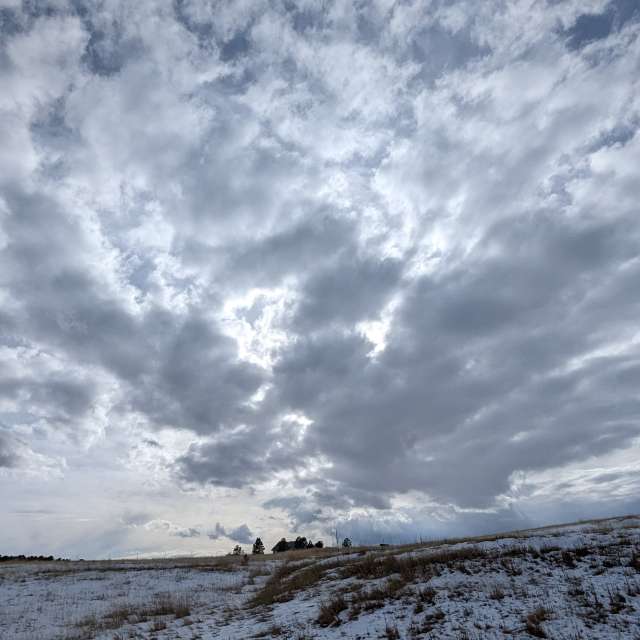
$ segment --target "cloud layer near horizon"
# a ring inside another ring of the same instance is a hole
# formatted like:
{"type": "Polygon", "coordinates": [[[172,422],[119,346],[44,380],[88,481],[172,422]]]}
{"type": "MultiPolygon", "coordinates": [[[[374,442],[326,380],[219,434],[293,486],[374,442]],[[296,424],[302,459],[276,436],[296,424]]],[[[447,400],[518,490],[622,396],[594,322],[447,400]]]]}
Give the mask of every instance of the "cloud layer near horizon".
{"type": "MultiPolygon", "coordinates": [[[[640,11],[632,0],[541,2],[211,2],[109,2],[0,3],[0,473],[0,481],[13,494],[10,546],[31,526],[15,506],[46,507],[45,486],[56,478],[59,502],[84,483],[109,487],[97,518],[124,523],[122,511],[157,499],[146,530],[185,539],[185,545],[218,518],[211,540],[226,535],[245,544],[252,534],[306,527],[325,534],[335,523],[368,537],[518,526],[559,513],[566,497],[584,506],[577,516],[637,507],[640,356],[637,323],[640,312],[640,135],[640,11]],[[233,500],[249,505],[258,525],[233,506],[233,500]],[[196,517],[197,504],[224,505],[196,517]],[[291,525],[276,525],[277,513],[288,516],[291,525]],[[127,492],[133,477],[141,493],[127,492]]],[[[126,536],[143,528],[124,524],[95,553],[133,549],[126,536]]],[[[69,545],[63,522],[56,545],[69,545]]]]}

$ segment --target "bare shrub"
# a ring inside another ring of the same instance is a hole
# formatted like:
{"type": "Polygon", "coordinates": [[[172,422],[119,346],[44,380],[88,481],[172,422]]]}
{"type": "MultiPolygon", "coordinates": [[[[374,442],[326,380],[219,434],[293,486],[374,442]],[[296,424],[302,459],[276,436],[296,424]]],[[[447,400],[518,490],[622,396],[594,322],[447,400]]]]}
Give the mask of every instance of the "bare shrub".
{"type": "Polygon", "coordinates": [[[550,612],[547,608],[540,606],[526,616],[525,621],[525,626],[526,630],[529,634],[539,638],[547,638],[547,634],[541,625],[544,621],[548,620],[550,616],[550,612]]]}
{"type": "Polygon", "coordinates": [[[331,600],[322,604],[316,621],[321,627],[339,626],[341,622],[339,616],[341,612],[347,609],[347,604],[344,598],[340,593],[331,600]]]}
{"type": "Polygon", "coordinates": [[[510,558],[502,558],[501,561],[501,565],[505,571],[507,575],[512,576],[518,576],[522,574],[522,568],[514,563],[514,561],[510,558]]]}
{"type": "Polygon", "coordinates": [[[625,578],[625,590],[628,596],[634,597],[640,595],[640,582],[637,580],[630,580],[627,578],[625,578]]]}
{"type": "Polygon", "coordinates": [[[561,557],[563,564],[569,568],[575,568],[576,565],[573,553],[569,550],[562,550],[561,557]]]}
{"type": "Polygon", "coordinates": [[[437,593],[433,587],[428,586],[418,590],[417,595],[420,603],[433,604],[435,600],[437,593]]]}
{"type": "Polygon", "coordinates": [[[494,585],[489,594],[489,598],[493,600],[497,600],[499,601],[505,598],[505,594],[502,588],[498,585],[494,585]]]}
{"type": "Polygon", "coordinates": [[[389,640],[400,640],[401,636],[398,628],[395,623],[392,624],[385,620],[385,636],[383,636],[389,640]]]}
{"type": "Polygon", "coordinates": [[[170,593],[163,593],[157,595],[149,607],[147,607],[145,612],[147,616],[173,615],[177,618],[183,618],[190,615],[191,611],[191,605],[188,597],[184,595],[177,596],[170,593]]]}
{"type": "Polygon", "coordinates": [[[371,589],[364,589],[360,591],[352,596],[352,603],[361,604],[365,604],[371,602],[379,602],[383,604],[386,599],[393,598],[406,586],[402,578],[390,578],[384,583],[371,589]]]}

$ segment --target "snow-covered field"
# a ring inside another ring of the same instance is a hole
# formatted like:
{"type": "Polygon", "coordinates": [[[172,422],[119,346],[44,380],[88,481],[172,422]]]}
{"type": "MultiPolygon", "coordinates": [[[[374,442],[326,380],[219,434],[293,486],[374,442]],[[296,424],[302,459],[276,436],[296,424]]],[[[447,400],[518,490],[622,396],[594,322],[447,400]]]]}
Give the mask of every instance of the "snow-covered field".
{"type": "Polygon", "coordinates": [[[601,638],[640,638],[640,518],[632,517],[472,539],[383,549],[292,553],[288,557],[198,558],[177,560],[0,564],[0,636],[3,640],[140,639],[235,639],[279,637],[303,640],[311,638],[442,638],[473,639],[546,637],[561,640],[601,638]]]}

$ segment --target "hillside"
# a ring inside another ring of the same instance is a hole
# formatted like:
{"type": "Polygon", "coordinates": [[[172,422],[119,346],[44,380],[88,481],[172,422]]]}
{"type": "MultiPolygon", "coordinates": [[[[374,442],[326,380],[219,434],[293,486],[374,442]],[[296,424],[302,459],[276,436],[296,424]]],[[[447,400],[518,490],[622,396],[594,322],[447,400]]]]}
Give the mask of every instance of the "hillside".
{"type": "Polygon", "coordinates": [[[638,638],[640,633],[640,517],[628,517],[481,537],[383,549],[363,548],[344,553],[329,549],[241,559],[231,557],[109,562],[8,563],[0,568],[0,637],[7,640],[166,639],[198,640],[262,638],[344,638],[348,639],[383,638],[551,638],[562,640],[585,638],[638,638]]]}

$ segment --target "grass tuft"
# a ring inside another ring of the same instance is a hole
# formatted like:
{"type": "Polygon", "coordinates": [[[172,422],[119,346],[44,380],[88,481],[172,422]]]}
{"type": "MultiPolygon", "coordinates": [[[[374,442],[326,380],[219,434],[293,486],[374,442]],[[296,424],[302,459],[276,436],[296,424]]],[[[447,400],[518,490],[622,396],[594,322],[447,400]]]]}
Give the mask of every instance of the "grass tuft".
{"type": "Polygon", "coordinates": [[[551,614],[550,610],[542,606],[540,606],[526,616],[525,621],[525,626],[526,630],[529,634],[539,638],[547,638],[547,634],[541,625],[545,621],[549,619],[551,614]]]}
{"type": "Polygon", "coordinates": [[[331,600],[322,604],[316,621],[321,627],[328,627],[339,626],[341,622],[339,615],[341,612],[347,609],[347,603],[342,594],[338,594],[331,600]]]}

